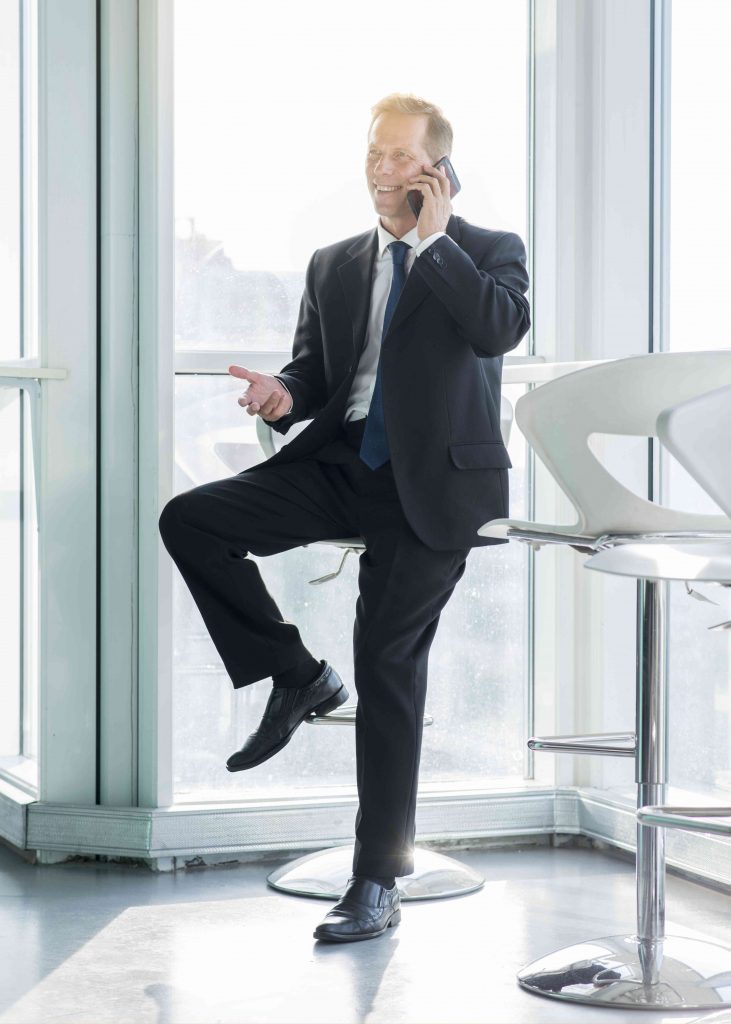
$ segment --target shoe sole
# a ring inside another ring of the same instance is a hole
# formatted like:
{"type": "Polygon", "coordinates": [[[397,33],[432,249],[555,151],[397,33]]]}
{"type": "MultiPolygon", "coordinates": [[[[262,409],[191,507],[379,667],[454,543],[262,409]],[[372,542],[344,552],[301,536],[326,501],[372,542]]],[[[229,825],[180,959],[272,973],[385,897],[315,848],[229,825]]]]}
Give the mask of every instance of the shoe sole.
{"type": "Polygon", "coordinates": [[[377,931],[359,935],[347,935],[339,936],[331,934],[318,934],[317,929],[313,933],[313,937],[322,941],[347,942],[366,940],[380,936],[389,928],[398,925],[401,920],[401,910],[397,910],[389,919],[386,925],[381,929],[377,931]]]}
{"type": "Polygon", "coordinates": [[[324,715],[346,702],[349,698],[349,693],[342,683],[339,690],[320,704],[311,709],[307,713],[290,731],[280,742],[256,760],[235,766],[226,765],[229,772],[235,772],[248,769],[256,766],[271,758],[288,744],[295,732],[306,718],[315,715],[324,715]]]}

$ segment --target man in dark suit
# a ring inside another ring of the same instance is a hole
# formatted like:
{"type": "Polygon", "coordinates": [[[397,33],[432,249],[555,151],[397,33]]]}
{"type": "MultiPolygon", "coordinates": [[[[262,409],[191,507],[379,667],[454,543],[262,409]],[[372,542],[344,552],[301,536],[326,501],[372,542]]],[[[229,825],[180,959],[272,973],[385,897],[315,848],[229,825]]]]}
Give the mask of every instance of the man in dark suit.
{"type": "Polygon", "coordinates": [[[331,711],[349,698],[336,670],[306,650],[295,624],[284,620],[248,553],[263,557],[320,539],[359,535],[364,538],[353,636],[356,713],[356,762],[359,802],[353,871],[344,895],[313,933],[328,942],[373,938],[401,919],[396,878],[412,873],[416,802],[429,651],[441,613],[463,572],[470,548],[507,541],[480,537],[475,531],[490,519],[508,517],[508,454],[499,431],[502,355],[517,346],[530,327],[525,247],[516,233],[478,228],[452,213],[448,179],[434,164],[452,149],[452,128],[437,107],[410,95],[392,94],[372,109],[365,177],[379,219],[374,229],[315,251],[309,263],[290,362],[275,376],[232,365],[228,372],[249,384],[238,403],[285,435],[294,422],[312,421],[271,458],[233,477],[202,485],[171,499],[159,519],[162,537],[189,587],[235,688],[272,676],[273,687],[261,724],[227,761],[230,772],[256,767],[286,745],[307,714],[331,711]],[[417,220],[406,198],[409,190],[421,192],[423,204],[417,220]]]}

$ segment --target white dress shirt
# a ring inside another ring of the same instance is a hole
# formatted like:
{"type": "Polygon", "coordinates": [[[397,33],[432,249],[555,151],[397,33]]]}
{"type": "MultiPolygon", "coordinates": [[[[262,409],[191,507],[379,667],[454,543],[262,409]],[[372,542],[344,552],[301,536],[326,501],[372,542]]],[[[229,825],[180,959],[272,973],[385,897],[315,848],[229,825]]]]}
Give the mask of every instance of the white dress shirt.
{"type": "MultiPolygon", "coordinates": [[[[387,246],[398,239],[384,228],[379,220],[377,224],[378,250],[374,263],[370,305],[365,344],[362,351],[344,413],[344,421],[367,417],[374,388],[386,307],[393,276],[393,265],[392,256],[387,246]]],[[[411,247],[405,258],[406,276],[410,271],[414,262],[436,239],[444,235],[444,231],[435,232],[420,242],[416,226],[399,239],[411,247]]],[[[289,415],[293,409],[293,402],[285,415],[289,415]]],[[[278,378],[287,392],[286,384],[278,378]]]]}

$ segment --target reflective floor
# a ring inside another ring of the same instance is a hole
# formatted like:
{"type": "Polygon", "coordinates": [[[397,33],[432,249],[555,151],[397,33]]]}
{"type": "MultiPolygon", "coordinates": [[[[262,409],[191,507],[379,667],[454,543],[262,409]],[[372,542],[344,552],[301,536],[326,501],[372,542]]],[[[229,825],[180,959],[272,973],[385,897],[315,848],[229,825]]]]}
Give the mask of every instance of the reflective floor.
{"type": "MultiPolygon", "coordinates": [[[[632,863],[601,852],[576,848],[526,847],[503,850],[446,850],[483,873],[488,881],[480,891],[456,899],[402,903],[402,923],[375,940],[346,944],[317,943],[311,933],[331,905],[326,901],[287,895],[269,888],[264,880],[275,862],[191,869],[173,874],[156,874],[144,868],[75,863],[34,868],[0,845],[0,1022],[207,1024],[226,1022],[262,1024],[368,1022],[434,1024],[576,1022],[689,1021],[711,1017],[710,1012],[668,1013],[565,1004],[523,991],[514,978],[525,963],[562,946],[594,937],[633,931],[634,876],[632,863]]],[[[670,875],[667,894],[668,932],[731,944],[731,897],[670,875]]]]}

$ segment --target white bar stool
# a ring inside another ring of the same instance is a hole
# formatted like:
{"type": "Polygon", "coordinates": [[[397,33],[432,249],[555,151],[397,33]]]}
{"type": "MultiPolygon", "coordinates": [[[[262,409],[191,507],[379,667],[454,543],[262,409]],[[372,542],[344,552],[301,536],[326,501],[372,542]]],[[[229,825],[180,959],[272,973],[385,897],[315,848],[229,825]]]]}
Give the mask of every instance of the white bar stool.
{"type": "MultiPolygon", "coordinates": [[[[731,464],[728,439],[731,434],[731,387],[725,386],[665,410],[657,419],[657,433],[663,444],[727,514],[731,516],[731,464]]],[[[629,543],[600,552],[587,560],[585,567],[599,571],[654,580],[704,581],[731,588],[731,540],[711,539],[673,541],[655,539],[640,543],[629,543]]],[[[683,1008],[700,1009],[731,1006],[731,951],[710,943],[688,945],[688,940],[681,940],[682,948],[678,950],[678,939],[658,937],[654,960],[665,965],[669,959],[677,972],[683,963],[683,954],[692,961],[692,973],[686,968],[682,986],[683,1008]]],[[[731,835],[730,807],[674,807],[662,804],[639,806],[636,816],[641,825],[658,829],[673,828],[727,836],[731,835]]],[[[708,627],[714,630],[731,629],[731,620],[708,627]]],[[[731,1015],[725,1012],[706,1020],[731,1021],[731,1015]]]]}
{"type": "MultiPolygon", "coordinates": [[[[657,436],[657,420],[663,410],[731,382],[731,350],[687,353],[662,353],[626,358],[580,370],[545,384],[524,395],[516,405],[516,419],[525,436],[576,509],[578,520],[569,526],[504,519],[492,521],[479,529],[481,535],[514,538],[539,548],[545,543],[561,543],[595,556],[594,564],[630,541],[731,540],[731,518],[726,515],[701,515],[663,507],[633,494],[605,469],[587,446],[590,433],[657,436]]],[[[731,965],[728,951],[709,942],[664,937],[664,831],[638,821],[636,866],[637,934],[590,939],[540,958],[519,971],[518,981],[527,991],[561,1000],[612,1007],[682,1009],[724,1004],[718,992],[713,990],[713,978],[731,965]]],[[[635,758],[638,807],[662,804],[667,778],[666,580],[643,578],[638,581],[636,732],[575,737],[532,737],[531,748],[609,756],[630,756],[635,758]]]]}
{"type": "MultiPolygon", "coordinates": [[[[304,855],[272,871],[267,877],[268,885],[289,894],[337,900],[344,892],[352,871],[354,844],[350,843],[304,855]]],[[[478,891],[486,881],[480,873],[452,858],[432,850],[416,846],[414,850],[414,873],[395,879],[402,900],[419,900],[455,897],[478,891]]],[[[344,553],[336,570],[309,581],[314,586],[334,580],[341,573],[346,559],[351,552],[360,553],[366,549],[362,537],[326,539],[303,547],[324,545],[341,549],[344,553]]],[[[304,720],[307,724],[317,726],[355,726],[357,703],[344,705],[326,715],[313,715],[304,720]]],[[[275,431],[257,415],[256,422],[257,436],[266,458],[276,453],[275,431]]],[[[513,417],[512,404],[503,395],[501,407],[501,430],[504,441],[508,443],[513,417]]],[[[433,725],[433,716],[424,714],[424,727],[433,725]]]]}

